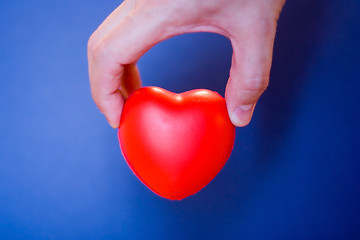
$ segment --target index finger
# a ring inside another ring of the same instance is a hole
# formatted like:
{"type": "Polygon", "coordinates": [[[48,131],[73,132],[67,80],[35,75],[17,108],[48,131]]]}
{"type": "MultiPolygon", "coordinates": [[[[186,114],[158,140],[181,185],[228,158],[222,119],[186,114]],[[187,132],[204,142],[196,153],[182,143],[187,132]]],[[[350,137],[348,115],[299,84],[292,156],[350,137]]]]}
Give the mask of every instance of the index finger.
{"type": "Polygon", "coordinates": [[[113,26],[111,30],[107,30],[105,35],[91,39],[89,41],[88,51],[89,73],[92,96],[96,104],[106,117],[112,127],[118,127],[124,100],[120,89],[128,93],[140,86],[140,80],[139,75],[134,63],[149,49],[154,45],[163,39],[164,34],[159,26],[160,22],[155,18],[149,17],[146,13],[138,14],[133,11],[122,19],[117,25],[113,26]]]}

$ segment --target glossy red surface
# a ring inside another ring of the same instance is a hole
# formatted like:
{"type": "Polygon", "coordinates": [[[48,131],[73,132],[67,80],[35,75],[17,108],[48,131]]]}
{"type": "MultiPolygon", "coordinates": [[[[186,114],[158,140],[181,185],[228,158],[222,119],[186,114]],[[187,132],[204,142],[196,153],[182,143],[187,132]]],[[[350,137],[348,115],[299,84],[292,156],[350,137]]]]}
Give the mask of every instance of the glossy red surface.
{"type": "Polygon", "coordinates": [[[218,173],[223,167],[230,155],[234,144],[235,128],[229,119],[224,98],[217,93],[208,90],[198,89],[178,94],[156,87],[145,87],[136,91],[126,100],[121,119],[118,134],[122,152],[128,164],[137,177],[154,192],[163,197],[174,200],[182,199],[197,192],[207,185],[218,173]]]}

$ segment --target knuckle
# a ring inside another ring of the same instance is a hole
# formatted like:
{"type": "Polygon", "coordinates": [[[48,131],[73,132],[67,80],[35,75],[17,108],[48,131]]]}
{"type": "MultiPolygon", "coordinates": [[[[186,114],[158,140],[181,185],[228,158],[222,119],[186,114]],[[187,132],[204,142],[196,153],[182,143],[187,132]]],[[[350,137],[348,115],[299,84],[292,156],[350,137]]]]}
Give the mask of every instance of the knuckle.
{"type": "Polygon", "coordinates": [[[105,44],[101,41],[97,40],[95,36],[94,38],[94,34],[89,38],[88,43],[88,55],[94,60],[101,58],[105,53],[106,52],[106,48],[105,44]]]}
{"type": "Polygon", "coordinates": [[[262,92],[268,87],[269,77],[270,76],[257,76],[253,77],[246,77],[242,83],[242,88],[247,91],[254,92],[262,92]]]}
{"type": "Polygon", "coordinates": [[[91,96],[96,104],[99,105],[99,104],[102,100],[104,94],[101,92],[101,88],[100,90],[99,87],[93,84],[91,84],[90,90],[91,96]]]}
{"type": "Polygon", "coordinates": [[[97,42],[95,38],[95,33],[93,33],[90,37],[88,41],[87,48],[89,53],[93,52],[94,49],[96,45],[96,41],[97,42]]]}
{"type": "Polygon", "coordinates": [[[92,87],[91,88],[91,95],[95,103],[98,105],[98,101],[99,103],[98,98],[98,94],[97,94],[95,89],[92,87]]]}

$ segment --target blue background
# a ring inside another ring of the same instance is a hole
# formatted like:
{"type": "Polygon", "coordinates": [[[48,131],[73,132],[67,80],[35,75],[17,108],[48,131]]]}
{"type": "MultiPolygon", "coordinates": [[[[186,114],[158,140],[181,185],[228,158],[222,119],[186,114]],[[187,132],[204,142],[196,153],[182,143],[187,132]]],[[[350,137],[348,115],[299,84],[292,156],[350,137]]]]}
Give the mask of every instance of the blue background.
{"type": "MultiPolygon", "coordinates": [[[[360,239],[360,161],[359,146],[360,32],[360,2],[355,0],[334,1],[288,0],[280,17],[275,46],[270,86],[261,98],[249,126],[237,129],[236,143],[232,155],[223,170],[208,186],[197,194],[179,202],[166,200],[152,193],[135,177],[126,164],[119,149],[116,131],[110,127],[91,99],[88,79],[86,50],[88,37],[120,1],[81,0],[75,1],[15,1],[0,1],[0,239],[360,239]]],[[[154,47],[138,62],[145,85],[155,85],[177,92],[198,88],[209,88],[223,94],[229,70],[232,51],[229,41],[221,36],[208,33],[198,33],[175,37],[154,47]]]]}

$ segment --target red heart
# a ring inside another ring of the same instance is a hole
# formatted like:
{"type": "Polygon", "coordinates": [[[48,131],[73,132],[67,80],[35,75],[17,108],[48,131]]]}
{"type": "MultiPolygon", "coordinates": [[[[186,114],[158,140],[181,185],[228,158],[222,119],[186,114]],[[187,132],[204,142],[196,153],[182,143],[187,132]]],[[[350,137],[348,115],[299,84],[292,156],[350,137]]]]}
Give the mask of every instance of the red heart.
{"type": "Polygon", "coordinates": [[[118,133],[120,145],[123,154],[128,164],[136,176],[153,191],[163,197],[174,200],[180,200],[199,191],[211,181],[223,167],[230,155],[234,144],[235,128],[229,119],[225,101],[218,93],[207,90],[199,89],[177,94],[168,91],[157,87],[145,87],[136,91],[127,99],[123,110],[118,133]]]}

